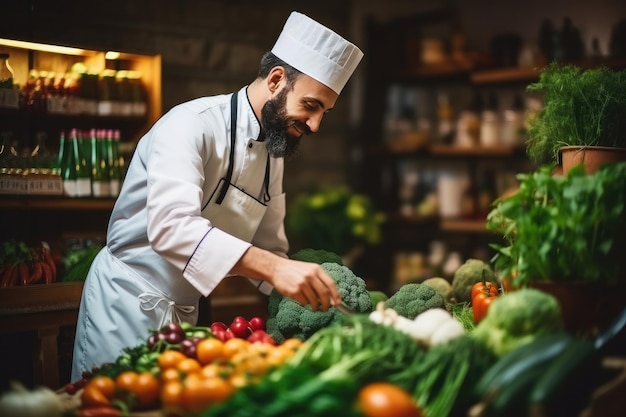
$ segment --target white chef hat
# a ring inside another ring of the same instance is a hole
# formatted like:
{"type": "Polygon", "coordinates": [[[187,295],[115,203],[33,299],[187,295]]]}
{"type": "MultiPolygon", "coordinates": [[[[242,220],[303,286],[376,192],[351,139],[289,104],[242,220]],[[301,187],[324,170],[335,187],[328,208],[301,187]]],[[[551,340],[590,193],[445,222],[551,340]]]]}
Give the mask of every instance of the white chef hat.
{"type": "Polygon", "coordinates": [[[292,12],[286,22],[280,35],[271,51],[276,56],[301,72],[324,84],[339,94],[356,68],[363,56],[362,51],[353,44],[331,30],[303,14],[296,12],[292,12]]]}

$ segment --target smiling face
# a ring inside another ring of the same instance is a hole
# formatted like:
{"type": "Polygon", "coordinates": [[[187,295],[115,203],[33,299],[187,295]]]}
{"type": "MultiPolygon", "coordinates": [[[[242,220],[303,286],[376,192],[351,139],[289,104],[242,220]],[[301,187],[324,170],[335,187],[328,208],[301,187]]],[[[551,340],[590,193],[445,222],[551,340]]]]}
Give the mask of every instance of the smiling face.
{"type": "Polygon", "coordinates": [[[261,113],[266,146],[271,156],[276,157],[283,157],[293,155],[297,149],[303,135],[308,135],[318,131],[324,115],[333,108],[338,97],[336,93],[327,86],[302,73],[295,81],[291,89],[284,79],[277,82],[272,96],[263,106],[261,113]]]}

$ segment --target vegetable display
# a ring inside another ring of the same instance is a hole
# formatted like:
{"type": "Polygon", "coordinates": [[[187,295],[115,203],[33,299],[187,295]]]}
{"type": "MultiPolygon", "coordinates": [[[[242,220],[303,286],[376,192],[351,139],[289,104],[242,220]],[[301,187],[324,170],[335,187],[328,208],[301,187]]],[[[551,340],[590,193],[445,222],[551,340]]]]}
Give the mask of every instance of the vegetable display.
{"type": "Polygon", "coordinates": [[[324,261],[321,266],[337,281],[343,300],[358,312],[348,315],[330,309],[321,321],[307,308],[294,309],[281,297],[269,297],[268,310],[280,308],[280,314],[247,318],[237,314],[228,322],[216,321],[205,327],[182,323],[169,323],[158,329],[149,329],[144,343],[123,350],[116,360],[86,372],[81,380],[67,385],[64,391],[80,401],[80,407],[63,417],[119,417],[157,410],[169,417],[429,417],[511,417],[531,415],[554,417],[561,414],[578,415],[600,378],[600,359],[605,355],[623,351],[626,344],[626,308],[614,325],[595,339],[584,338],[564,330],[559,305],[554,297],[537,289],[523,288],[501,294],[484,269],[478,268],[482,277],[470,289],[471,302],[447,302],[436,289],[422,283],[406,284],[386,299],[382,297],[372,310],[372,295],[365,285],[346,265],[324,261]],[[279,316],[297,329],[275,340],[269,330],[279,316]],[[478,324],[474,316],[478,301],[492,299],[478,324]]]}
{"type": "Polygon", "coordinates": [[[50,246],[45,242],[41,242],[35,246],[31,246],[24,242],[20,241],[11,240],[0,243],[0,287],[9,287],[39,284],[51,284],[57,281],[57,265],[52,255],[50,246]]]}

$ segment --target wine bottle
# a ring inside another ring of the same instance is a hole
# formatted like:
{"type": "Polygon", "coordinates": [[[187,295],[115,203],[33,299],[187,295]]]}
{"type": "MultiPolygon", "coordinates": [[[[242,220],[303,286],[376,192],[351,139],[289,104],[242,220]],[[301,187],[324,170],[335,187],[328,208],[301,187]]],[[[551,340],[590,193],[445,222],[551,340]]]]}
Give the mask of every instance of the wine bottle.
{"type": "Polygon", "coordinates": [[[92,176],[91,174],[92,182],[91,184],[93,197],[101,198],[104,197],[110,197],[111,194],[110,189],[108,165],[108,158],[106,150],[106,141],[104,135],[104,130],[91,129],[90,133],[91,145],[91,156],[92,176]]]}
{"type": "Polygon", "coordinates": [[[63,183],[63,191],[64,195],[71,198],[76,197],[77,192],[76,171],[76,162],[72,142],[70,138],[66,138],[64,130],[62,131],[59,138],[60,144],[58,158],[58,164],[63,183]]]}
{"type": "Polygon", "coordinates": [[[111,129],[106,131],[106,139],[109,162],[109,173],[110,171],[109,179],[111,196],[116,197],[119,193],[121,184],[122,174],[120,163],[121,162],[119,152],[120,131],[111,129]]]}
{"type": "Polygon", "coordinates": [[[70,138],[72,144],[76,177],[76,197],[91,197],[91,174],[85,153],[85,146],[84,141],[81,140],[82,134],[79,133],[78,129],[71,129],[70,138]]]}

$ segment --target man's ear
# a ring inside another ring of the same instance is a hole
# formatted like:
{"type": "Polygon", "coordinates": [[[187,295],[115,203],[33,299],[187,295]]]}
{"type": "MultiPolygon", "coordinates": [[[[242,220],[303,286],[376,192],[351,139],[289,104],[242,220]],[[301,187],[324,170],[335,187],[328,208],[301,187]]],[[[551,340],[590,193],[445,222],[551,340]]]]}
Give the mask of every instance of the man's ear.
{"type": "Polygon", "coordinates": [[[269,72],[267,79],[267,85],[270,92],[273,93],[283,84],[285,83],[285,69],[281,66],[277,66],[273,68],[269,72]]]}

